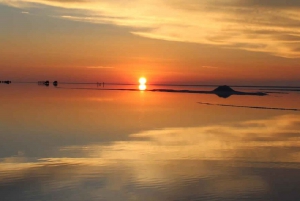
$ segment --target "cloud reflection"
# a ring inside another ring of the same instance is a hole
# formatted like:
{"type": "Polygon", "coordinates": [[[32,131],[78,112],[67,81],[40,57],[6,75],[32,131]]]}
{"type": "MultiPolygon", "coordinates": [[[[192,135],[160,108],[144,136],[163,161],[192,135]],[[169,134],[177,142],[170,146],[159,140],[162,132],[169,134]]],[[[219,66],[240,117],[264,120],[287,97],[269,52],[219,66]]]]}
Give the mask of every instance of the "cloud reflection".
{"type": "Polygon", "coordinates": [[[160,130],[145,131],[131,135],[132,141],[118,141],[108,145],[101,145],[95,144],[83,146],[73,146],[61,147],[60,152],[65,157],[53,158],[43,158],[34,160],[21,156],[3,159],[0,168],[0,187],[8,182],[17,184],[21,181],[35,181],[44,180],[47,191],[51,192],[60,189],[67,189],[74,193],[72,189],[85,185],[88,190],[80,193],[89,193],[89,196],[98,195],[105,196],[100,199],[131,200],[131,195],[133,195],[140,199],[150,192],[156,194],[148,200],[154,200],[166,198],[159,193],[174,192],[170,195],[173,199],[190,195],[194,198],[213,198],[213,196],[220,198],[241,198],[245,196],[264,196],[262,193],[269,191],[269,186],[274,184],[268,182],[262,169],[266,168],[281,169],[282,172],[300,168],[300,154],[299,150],[300,144],[300,115],[286,115],[270,119],[249,121],[232,124],[184,128],[167,128],[160,130]],[[69,157],[75,153],[79,156],[74,158],[69,157]],[[258,171],[251,171],[254,167],[258,171]],[[129,189],[132,194],[127,194],[129,189]],[[118,193],[114,193],[117,189],[118,193]]]}

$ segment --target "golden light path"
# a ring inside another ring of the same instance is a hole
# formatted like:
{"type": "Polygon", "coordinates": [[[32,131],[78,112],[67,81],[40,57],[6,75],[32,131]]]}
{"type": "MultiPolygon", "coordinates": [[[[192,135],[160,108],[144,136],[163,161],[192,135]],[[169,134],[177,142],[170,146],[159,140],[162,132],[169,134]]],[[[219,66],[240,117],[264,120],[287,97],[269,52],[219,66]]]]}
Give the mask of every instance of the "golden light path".
{"type": "Polygon", "coordinates": [[[140,84],[139,86],[139,90],[143,91],[147,89],[145,88],[147,88],[145,84],[140,84]]]}
{"type": "Polygon", "coordinates": [[[147,87],[146,86],[147,79],[144,77],[140,77],[139,80],[140,85],[139,86],[139,90],[143,91],[146,90],[147,87]]]}

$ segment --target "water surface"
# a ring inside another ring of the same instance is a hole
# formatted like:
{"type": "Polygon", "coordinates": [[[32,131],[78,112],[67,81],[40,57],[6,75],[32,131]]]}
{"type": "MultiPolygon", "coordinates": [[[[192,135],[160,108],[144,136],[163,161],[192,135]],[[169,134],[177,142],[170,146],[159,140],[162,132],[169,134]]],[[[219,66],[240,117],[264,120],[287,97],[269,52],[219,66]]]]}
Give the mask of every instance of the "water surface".
{"type": "Polygon", "coordinates": [[[224,107],[219,104],[275,108],[299,108],[300,92],[272,93],[265,97],[252,96],[232,96],[226,99],[210,94],[190,94],[137,91],[120,91],[100,90],[100,87],[64,85],[59,88],[40,86],[33,84],[0,85],[1,94],[0,105],[1,112],[0,121],[0,191],[1,200],[144,200],[289,200],[300,200],[300,194],[300,113],[296,111],[280,110],[267,110],[250,108],[224,107]],[[203,105],[198,102],[212,103],[217,105],[203,105]]]}

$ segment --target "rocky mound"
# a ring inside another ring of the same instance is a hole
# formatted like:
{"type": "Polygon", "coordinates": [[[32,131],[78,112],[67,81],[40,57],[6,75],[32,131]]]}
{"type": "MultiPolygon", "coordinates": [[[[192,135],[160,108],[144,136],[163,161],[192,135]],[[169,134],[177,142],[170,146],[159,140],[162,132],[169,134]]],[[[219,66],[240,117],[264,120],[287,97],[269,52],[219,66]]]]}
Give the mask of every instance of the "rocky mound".
{"type": "Polygon", "coordinates": [[[220,86],[213,90],[213,92],[225,92],[230,93],[231,92],[235,92],[235,90],[234,90],[230,87],[226,85],[222,85],[224,86],[220,86]]]}

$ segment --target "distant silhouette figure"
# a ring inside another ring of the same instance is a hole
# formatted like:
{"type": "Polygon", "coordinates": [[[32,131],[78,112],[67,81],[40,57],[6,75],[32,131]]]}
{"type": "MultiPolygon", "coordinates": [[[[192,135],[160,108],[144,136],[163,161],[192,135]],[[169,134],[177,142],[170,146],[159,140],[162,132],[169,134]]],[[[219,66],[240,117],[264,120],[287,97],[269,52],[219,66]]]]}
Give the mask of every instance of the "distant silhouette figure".
{"type": "Polygon", "coordinates": [[[5,81],[2,81],[2,83],[9,84],[12,82],[8,80],[5,81]]]}
{"type": "Polygon", "coordinates": [[[46,81],[38,81],[38,85],[42,85],[49,86],[49,81],[48,80],[46,81]]]}
{"type": "Polygon", "coordinates": [[[55,87],[58,86],[58,81],[54,81],[53,84],[55,87]]]}

